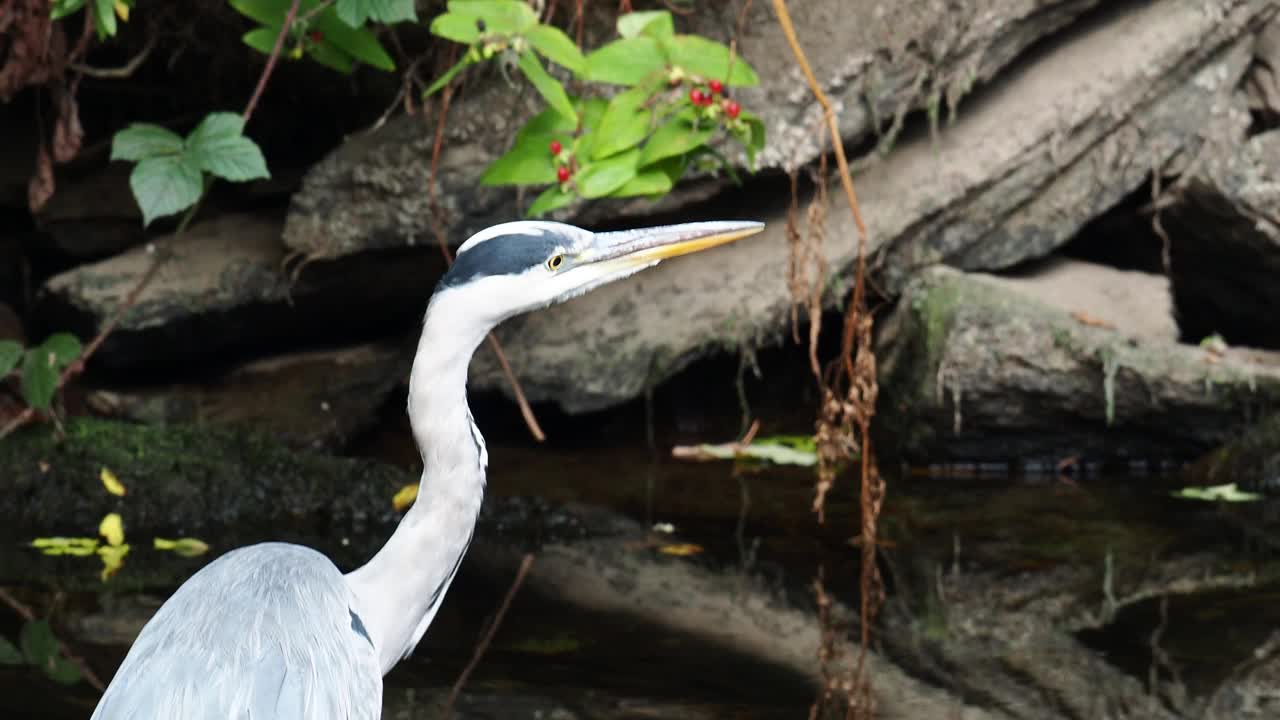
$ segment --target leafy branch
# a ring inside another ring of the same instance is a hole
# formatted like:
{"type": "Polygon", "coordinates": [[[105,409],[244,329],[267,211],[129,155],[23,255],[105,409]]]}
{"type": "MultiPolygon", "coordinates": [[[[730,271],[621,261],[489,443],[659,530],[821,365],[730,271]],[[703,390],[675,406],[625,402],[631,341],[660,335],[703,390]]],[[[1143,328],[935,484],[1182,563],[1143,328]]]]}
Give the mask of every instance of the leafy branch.
{"type": "Polygon", "coordinates": [[[656,199],[669,192],[690,168],[733,170],[711,144],[724,134],[741,144],[751,165],[766,141],[763,122],[729,96],[729,88],[758,85],[757,73],[726,46],[698,35],[676,34],[670,11],[627,12],[617,19],[618,38],[585,55],[561,29],[541,23],[529,5],[519,0],[451,0],[447,11],[431,22],[432,34],[468,46],[462,58],[423,93],[428,96],[442,88],[467,68],[492,59],[515,65],[549,107],[529,120],[517,133],[513,146],[486,169],[481,184],[546,187],[526,211],[533,218],[583,199],[642,197],[656,199]],[[572,95],[543,65],[544,60],[566,70],[579,87],[622,86],[611,98],[572,95]]]}

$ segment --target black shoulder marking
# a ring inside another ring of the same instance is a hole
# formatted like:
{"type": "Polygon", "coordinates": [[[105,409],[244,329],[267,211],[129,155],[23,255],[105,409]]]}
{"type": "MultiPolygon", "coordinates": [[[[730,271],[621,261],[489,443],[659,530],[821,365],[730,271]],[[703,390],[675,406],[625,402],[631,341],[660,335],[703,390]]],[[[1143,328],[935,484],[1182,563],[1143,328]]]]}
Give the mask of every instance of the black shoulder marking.
{"type": "Polygon", "coordinates": [[[451,268],[440,280],[439,287],[446,288],[460,285],[479,277],[518,274],[540,264],[550,256],[557,246],[563,243],[563,239],[552,233],[539,234],[531,233],[521,233],[494,237],[483,241],[459,254],[451,268]]]}
{"type": "Polygon", "coordinates": [[[373,644],[362,621],[357,613],[349,608],[352,630],[359,636],[363,638],[373,647],[373,644]]]}

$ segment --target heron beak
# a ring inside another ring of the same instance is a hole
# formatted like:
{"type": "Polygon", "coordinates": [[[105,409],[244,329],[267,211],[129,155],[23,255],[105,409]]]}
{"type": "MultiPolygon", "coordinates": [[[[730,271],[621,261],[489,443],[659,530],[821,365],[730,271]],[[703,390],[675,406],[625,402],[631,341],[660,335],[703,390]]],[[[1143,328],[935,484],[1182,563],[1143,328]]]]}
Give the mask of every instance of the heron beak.
{"type": "Polygon", "coordinates": [[[616,263],[635,267],[655,264],[665,259],[696,252],[732,242],[762,232],[765,223],[749,221],[713,221],[682,224],[595,234],[596,244],[589,262],[616,263]]]}

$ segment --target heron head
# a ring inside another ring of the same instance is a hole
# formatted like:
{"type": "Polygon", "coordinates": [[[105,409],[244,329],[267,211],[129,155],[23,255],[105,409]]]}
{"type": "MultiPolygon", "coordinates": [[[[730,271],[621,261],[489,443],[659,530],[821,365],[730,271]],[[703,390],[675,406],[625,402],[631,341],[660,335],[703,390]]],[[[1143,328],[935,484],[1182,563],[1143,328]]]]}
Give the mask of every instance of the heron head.
{"type": "Polygon", "coordinates": [[[720,245],[761,232],[764,223],[739,221],[699,222],[611,232],[593,232],[567,224],[543,221],[516,221],[493,226],[473,235],[458,248],[453,266],[438,283],[436,299],[446,297],[465,302],[466,309],[494,325],[514,315],[568,300],[609,282],[624,278],[667,259],[720,245]]]}

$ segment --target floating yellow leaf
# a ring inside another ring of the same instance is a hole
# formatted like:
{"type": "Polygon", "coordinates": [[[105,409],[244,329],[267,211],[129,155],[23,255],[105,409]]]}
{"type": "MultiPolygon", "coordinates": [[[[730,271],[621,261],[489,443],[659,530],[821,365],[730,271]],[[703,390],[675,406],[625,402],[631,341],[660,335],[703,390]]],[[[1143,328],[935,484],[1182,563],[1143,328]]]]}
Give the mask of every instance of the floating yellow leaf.
{"type": "Polygon", "coordinates": [[[182,538],[175,540],[160,538],[154,538],[154,549],[173,552],[184,557],[193,557],[204,554],[210,547],[201,540],[192,538],[182,538]]]}
{"type": "Polygon", "coordinates": [[[703,548],[698,545],[690,543],[683,543],[681,544],[674,544],[664,545],[658,548],[659,552],[667,555],[678,556],[689,556],[699,554],[703,552],[703,548]]]}
{"type": "Polygon", "coordinates": [[[116,545],[101,547],[97,550],[103,564],[103,569],[101,575],[102,582],[108,581],[123,565],[124,558],[130,552],[130,546],[126,544],[116,545]]]}
{"type": "Polygon", "coordinates": [[[114,3],[114,10],[117,16],[124,22],[128,22],[129,18],[130,8],[123,0],[116,0],[114,3]]]}
{"type": "Polygon", "coordinates": [[[402,512],[412,505],[416,499],[418,494],[418,484],[415,483],[406,485],[399,490],[393,498],[393,507],[398,512],[402,512]]]}
{"type": "Polygon", "coordinates": [[[100,480],[107,491],[111,494],[117,496],[122,496],[126,495],[126,487],[119,481],[117,477],[110,469],[103,467],[100,472],[100,480]]]}
{"type": "Polygon", "coordinates": [[[96,538],[56,537],[38,538],[32,541],[31,545],[40,550],[43,554],[52,556],[69,555],[82,557],[92,555],[97,549],[99,542],[96,538]]]}
{"type": "Polygon", "coordinates": [[[116,513],[110,513],[103,518],[100,524],[99,531],[100,535],[105,538],[110,546],[120,546],[124,541],[124,531],[122,519],[120,515],[116,513]]]}

